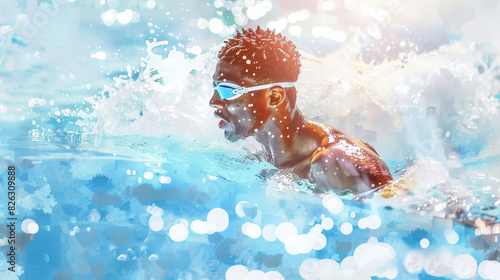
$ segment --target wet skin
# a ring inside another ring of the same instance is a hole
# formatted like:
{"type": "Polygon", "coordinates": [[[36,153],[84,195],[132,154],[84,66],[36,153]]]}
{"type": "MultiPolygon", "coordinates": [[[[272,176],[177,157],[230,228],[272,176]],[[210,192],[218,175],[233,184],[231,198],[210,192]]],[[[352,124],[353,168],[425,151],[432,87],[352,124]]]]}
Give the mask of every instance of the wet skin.
{"type": "MultiPolygon", "coordinates": [[[[388,167],[373,148],[361,140],[350,137],[329,126],[305,117],[296,106],[292,107],[285,97],[285,89],[276,86],[270,89],[249,92],[234,100],[222,100],[215,91],[210,101],[210,106],[216,109],[214,115],[221,119],[219,126],[224,132],[225,137],[232,142],[252,136],[263,145],[269,155],[269,161],[276,167],[280,169],[292,169],[295,175],[316,184],[316,192],[334,191],[342,194],[348,192],[355,194],[361,194],[384,185],[393,180],[388,167]]],[[[213,77],[214,83],[228,82],[247,87],[268,83],[260,82],[247,72],[244,66],[229,63],[225,61],[219,61],[213,77]]]]}

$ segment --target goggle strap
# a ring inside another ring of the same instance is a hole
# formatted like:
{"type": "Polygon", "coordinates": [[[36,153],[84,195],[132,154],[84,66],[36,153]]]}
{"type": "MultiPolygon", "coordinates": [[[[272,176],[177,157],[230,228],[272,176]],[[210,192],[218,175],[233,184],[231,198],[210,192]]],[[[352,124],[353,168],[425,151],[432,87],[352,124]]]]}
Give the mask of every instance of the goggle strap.
{"type": "Polygon", "coordinates": [[[279,86],[285,88],[293,87],[293,82],[285,82],[281,83],[274,83],[262,85],[246,88],[244,89],[246,89],[245,93],[250,91],[254,91],[259,90],[271,88],[277,86],[279,86]]]}

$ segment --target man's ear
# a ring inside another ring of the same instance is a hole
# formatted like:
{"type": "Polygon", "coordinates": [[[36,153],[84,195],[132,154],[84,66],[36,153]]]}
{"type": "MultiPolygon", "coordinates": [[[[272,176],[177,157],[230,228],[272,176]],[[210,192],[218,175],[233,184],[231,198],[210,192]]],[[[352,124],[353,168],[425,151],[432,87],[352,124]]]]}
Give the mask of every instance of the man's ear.
{"type": "Polygon", "coordinates": [[[269,100],[269,104],[272,106],[278,106],[282,104],[285,98],[285,92],[283,88],[279,86],[277,86],[270,89],[269,100]]]}

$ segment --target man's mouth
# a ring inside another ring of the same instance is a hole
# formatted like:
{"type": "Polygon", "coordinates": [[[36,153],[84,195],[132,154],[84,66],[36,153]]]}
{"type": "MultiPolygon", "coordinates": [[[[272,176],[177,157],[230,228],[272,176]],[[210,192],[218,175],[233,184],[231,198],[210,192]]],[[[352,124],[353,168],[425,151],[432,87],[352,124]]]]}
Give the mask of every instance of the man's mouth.
{"type": "Polygon", "coordinates": [[[222,120],[220,120],[219,124],[219,128],[222,128],[227,124],[226,121],[222,120]]]}
{"type": "Polygon", "coordinates": [[[218,125],[220,129],[221,128],[222,128],[227,125],[227,121],[223,118],[216,112],[214,112],[214,116],[217,118],[221,119],[218,125]]]}

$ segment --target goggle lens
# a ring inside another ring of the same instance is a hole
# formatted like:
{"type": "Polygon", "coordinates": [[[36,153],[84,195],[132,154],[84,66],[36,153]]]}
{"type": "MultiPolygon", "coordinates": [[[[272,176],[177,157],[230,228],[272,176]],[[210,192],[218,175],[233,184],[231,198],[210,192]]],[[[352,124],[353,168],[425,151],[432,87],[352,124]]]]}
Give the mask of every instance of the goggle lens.
{"type": "Polygon", "coordinates": [[[233,94],[233,90],[237,88],[238,87],[227,85],[218,85],[213,88],[218,92],[220,98],[223,99],[228,99],[232,97],[235,97],[235,94],[233,94]]]}

